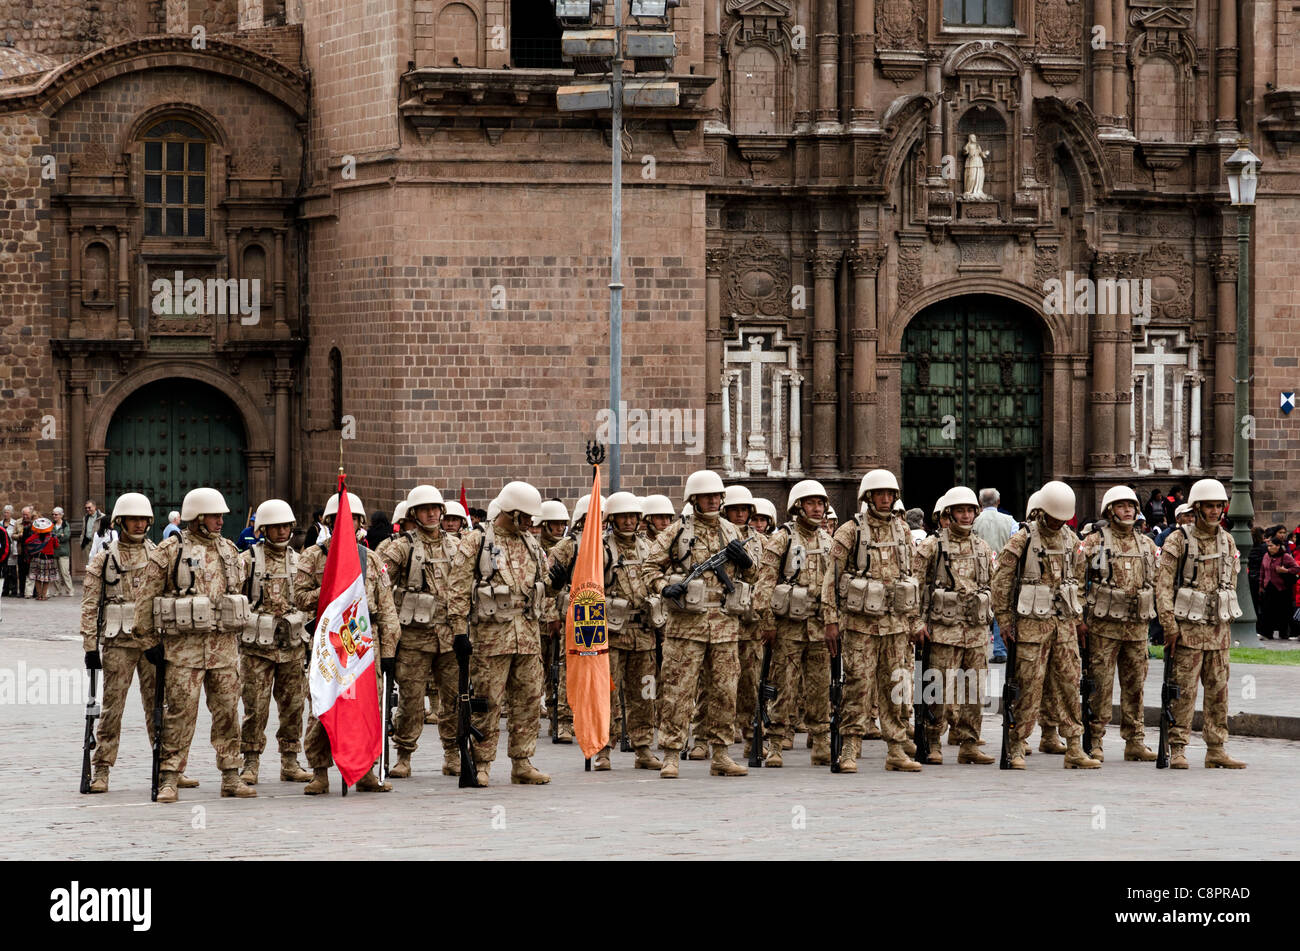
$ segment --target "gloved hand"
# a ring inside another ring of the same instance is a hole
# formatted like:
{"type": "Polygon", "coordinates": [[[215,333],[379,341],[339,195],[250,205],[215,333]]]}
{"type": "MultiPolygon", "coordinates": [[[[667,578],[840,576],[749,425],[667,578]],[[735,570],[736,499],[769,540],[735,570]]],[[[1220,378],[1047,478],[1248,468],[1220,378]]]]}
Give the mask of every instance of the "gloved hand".
{"type": "Polygon", "coordinates": [[[725,548],[726,558],[742,570],[748,570],[752,565],[752,561],[742,542],[739,539],[730,541],[725,548]]]}
{"type": "Polygon", "coordinates": [[[144,655],[146,659],[155,666],[160,665],[164,659],[164,650],[161,644],[159,644],[145,650],[144,655]]]}
{"type": "Polygon", "coordinates": [[[396,657],[388,657],[380,659],[380,667],[382,673],[391,677],[395,676],[396,670],[396,657]]]}
{"type": "Polygon", "coordinates": [[[87,670],[102,670],[102,662],[98,651],[93,650],[85,652],[85,666],[87,670]]]}
{"type": "Polygon", "coordinates": [[[570,583],[572,574],[572,565],[566,566],[557,559],[551,567],[549,575],[550,579],[550,586],[554,589],[559,589],[564,587],[570,583]]]}
{"type": "Polygon", "coordinates": [[[662,590],[662,596],[680,603],[686,592],[686,586],[681,582],[668,585],[662,590]]]}

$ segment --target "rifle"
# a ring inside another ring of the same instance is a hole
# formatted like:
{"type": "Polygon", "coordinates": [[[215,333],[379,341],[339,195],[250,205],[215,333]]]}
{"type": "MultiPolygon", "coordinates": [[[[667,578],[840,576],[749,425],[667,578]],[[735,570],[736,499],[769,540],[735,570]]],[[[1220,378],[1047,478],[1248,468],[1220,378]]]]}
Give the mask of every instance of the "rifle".
{"type": "Polygon", "coordinates": [[[624,689],[620,686],[619,690],[620,718],[621,731],[620,735],[619,748],[621,752],[629,752],[633,751],[627,731],[627,714],[624,689]]]}
{"type": "Polygon", "coordinates": [[[1093,744],[1091,733],[1091,726],[1095,718],[1095,713],[1092,707],[1091,696],[1095,686],[1095,681],[1091,674],[1090,665],[1090,650],[1086,643],[1080,650],[1081,664],[1082,668],[1080,685],[1082,724],[1083,728],[1082,745],[1086,754],[1091,756],[1093,744]]]}
{"type": "Polygon", "coordinates": [[[757,701],[752,724],[751,750],[748,765],[752,767],[762,766],[764,759],[763,745],[765,740],[764,729],[772,724],[768,711],[767,703],[777,696],[775,685],[769,682],[770,667],[772,656],[772,647],[768,642],[764,647],[757,701]]]}
{"type": "MultiPolygon", "coordinates": [[[[86,720],[83,741],[83,755],[82,770],[79,790],[80,794],[89,794],[91,778],[91,751],[96,748],[95,729],[95,720],[102,714],[102,708],[96,697],[99,670],[93,668],[88,671],[90,678],[90,690],[86,708],[86,720]]],[[[98,601],[96,625],[96,653],[101,650],[106,588],[101,582],[101,589],[98,601]]]]}
{"type": "Polygon", "coordinates": [[[1173,712],[1173,701],[1180,698],[1181,689],[1173,676],[1173,645],[1164,648],[1162,688],[1161,686],[1161,714],[1156,765],[1158,769],[1168,768],[1170,764],[1169,743],[1169,731],[1176,723],[1173,712]]]}
{"type": "MultiPolygon", "coordinates": [[[[736,560],[739,570],[746,570],[752,566],[752,561],[742,549],[738,551],[725,547],[694,567],[691,571],[679,584],[683,588],[692,581],[709,571],[713,572],[728,595],[736,588],[724,569],[724,566],[738,555],[744,561],[736,560]]],[[[671,598],[679,609],[684,609],[684,602],[679,598],[671,598]]]]}
{"type": "Polygon", "coordinates": [[[937,722],[937,717],[925,699],[925,672],[929,665],[930,643],[927,639],[923,644],[917,644],[915,649],[920,685],[916,689],[913,706],[914,732],[914,743],[917,749],[915,760],[922,762],[929,757],[931,750],[928,737],[927,726],[937,722]]]}
{"type": "Polygon", "coordinates": [[[839,762],[843,744],[843,740],[840,732],[842,716],[841,710],[843,695],[844,678],[841,654],[837,653],[831,657],[830,698],[831,711],[830,720],[830,752],[831,760],[830,769],[833,774],[841,771],[839,762]]]}
{"type": "Polygon", "coordinates": [[[549,667],[550,693],[547,703],[550,721],[550,735],[553,744],[559,744],[558,722],[559,718],[560,637],[561,632],[557,631],[550,636],[550,662],[549,667]]]}
{"type": "Polygon", "coordinates": [[[474,697],[469,670],[469,659],[473,648],[466,632],[454,638],[454,649],[458,665],[457,743],[460,754],[460,767],[459,788],[479,788],[476,766],[473,757],[473,742],[483,740],[484,734],[473,725],[471,715],[475,713],[486,713],[488,709],[487,697],[474,697]]]}
{"type": "Polygon", "coordinates": [[[162,750],[163,716],[164,703],[166,662],[162,644],[158,643],[159,660],[155,661],[155,694],[152,714],[154,727],[151,774],[151,801],[156,802],[159,787],[162,750]]]}
{"type": "Polygon", "coordinates": [[[385,782],[388,778],[391,761],[390,741],[393,730],[393,720],[395,704],[395,678],[385,673],[381,676],[383,680],[383,696],[384,708],[382,721],[383,745],[380,773],[380,783],[385,782]]]}
{"type": "Polygon", "coordinates": [[[1002,742],[999,769],[1010,769],[1010,730],[1016,726],[1014,709],[1020,694],[1020,686],[1016,678],[1017,642],[1013,639],[1007,639],[1007,662],[1005,666],[1006,671],[1002,695],[1003,720],[1002,725],[1002,742]]]}

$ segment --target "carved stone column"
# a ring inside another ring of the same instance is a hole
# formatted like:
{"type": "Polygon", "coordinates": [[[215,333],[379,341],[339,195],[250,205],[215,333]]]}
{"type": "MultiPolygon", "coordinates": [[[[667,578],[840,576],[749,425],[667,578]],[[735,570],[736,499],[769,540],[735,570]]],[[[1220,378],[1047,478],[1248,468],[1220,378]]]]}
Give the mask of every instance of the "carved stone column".
{"type": "MultiPolygon", "coordinates": [[[[1114,415],[1115,423],[1115,467],[1126,468],[1131,466],[1129,448],[1132,430],[1130,417],[1133,395],[1132,385],[1133,343],[1132,314],[1120,314],[1116,320],[1115,397],[1114,415]]],[[[1129,252],[1123,255],[1120,276],[1127,279],[1139,276],[1141,254],[1129,252]]]]}
{"type": "Polygon", "coordinates": [[[878,397],[876,387],[876,361],[878,334],[876,304],[876,279],[879,267],[886,254],[885,248],[855,248],[849,258],[854,274],[854,306],[852,326],[851,450],[850,467],[856,473],[869,469],[875,458],[871,443],[872,425],[878,397]]]}
{"type": "Polygon", "coordinates": [[[1236,356],[1236,300],[1238,259],[1236,255],[1218,254],[1210,257],[1210,262],[1216,284],[1216,317],[1213,337],[1214,355],[1214,388],[1213,393],[1214,437],[1210,461],[1211,468],[1226,468],[1232,466],[1235,422],[1234,393],[1234,372],[1236,356]]]}
{"type": "Polygon", "coordinates": [[[838,0],[819,0],[817,47],[818,74],[817,79],[817,108],[816,115],[817,131],[839,131],[838,88],[838,45],[839,39],[838,0]]]}
{"type": "Polygon", "coordinates": [[[720,285],[721,273],[727,257],[727,250],[720,248],[706,249],[706,465],[711,469],[718,470],[723,462],[721,452],[723,436],[722,407],[722,393],[723,355],[720,304],[720,285]]]}
{"type": "Polygon", "coordinates": [[[1093,90],[1092,105],[1097,117],[1098,124],[1103,128],[1112,126],[1113,97],[1112,82],[1114,27],[1113,0],[1094,0],[1094,17],[1095,25],[1103,30],[1105,41],[1102,48],[1093,51],[1093,90]]]}
{"type": "Polygon", "coordinates": [[[118,243],[117,308],[117,317],[116,336],[120,339],[129,339],[136,335],[129,311],[129,291],[130,287],[128,253],[128,232],[126,228],[120,228],[117,233],[118,243]]]}
{"type": "Polygon", "coordinates": [[[809,253],[809,262],[814,274],[813,383],[813,450],[811,470],[814,477],[834,474],[838,465],[835,412],[837,403],[835,388],[836,320],[834,287],[837,267],[842,255],[840,249],[818,248],[809,253]]]}
{"type": "Polygon", "coordinates": [[[277,338],[286,338],[290,335],[286,317],[286,279],[284,249],[286,229],[279,228],[274,231],[273,293],[274,309],[274,333],[277,338]]]}
{"type": "Polygon", "coordinates": [[[1116,130],[1129,132],[1128,103],[1128,75],[1126,33],[1126,17],[1124,0],[1116,0],[1116,5],[1111,38],[1112,70],[1112,106],[1110,110],[1116,130]]]}
{"type": "Polygon", "coordinates": [[[867,129],[875,127],[877,122],[872,103],[872,89],[874,74],[874,55],[875,43],[874,20],[874,0],[855,0],[852,41],[853,61],[853,101],[851,113],[851,123],[854,129],[867,129]]]}
{"type": "MultiPolygon", "coordinates": [[[[1115,465],[1116,361],[1119,334],[1116,328],[1116,318],[1112,315],[1097,314],[1091,317],[1091,342],[1092,388],[1090,395],[1091,427],[1088,468],[1110,468],[1115,465]]],[[[1116,278],[1120,255],[1114,252],[1099,252],[1094,260],[1093,279],[1116,278]]]]}
{"type": "Polygon", "coordinates": [[[722,74],[720,62],[720,36],[718,32],[722,0],[706,0],[704,23],[703,70],[705,75],[715,77],[715,81],[706,90],[703,97],[703,107],[706,113],[706,131],[722,132],[727,130],[727,120],[723,113],[721,103],[721,85],[725,80],[722,74]]]}
{"type": "Polygon", "coordinates": [[[936,97],[930,111],[927,127],[927,179],[929,184],[943,185],[942,172],[943,138],[944,134],[942,118],[942,67],[943,51],[935,49],[927,53],[927,76],[926,91],[936,97]]]}
{"type": "Polygon", "coordinates": [[[82,233],[80,228],[69,227],[68,233],[69,247],[69,322],[68,337],[79,338],[86,336],[86,330],[82,310],[82,286],[81,263],[82,233]]]}
{"type": "MultiPolygon", "coordinates": [[[[91,377],[85,366],[85,356],[74,354],[68,379],[69,393],[68,423],[69,431],[69,482],[71,495],[68,501],[68,513],[80,513],[87,497],[87,477],[85,427],[85,409],[91,377]]],[[[101,505],[108,505],[101,495],[98,499],[101,505]]]]}
{"type": "Polygon", "coordinates": [[[1238,131],[1236,112],[1238,62],[1237,35],[1237,3],[1230,0],[1219,0],[1216,56],[1217,92],[1217,114],[1215,129],[1221,141],[1233,139],[1238,131]]]}
{"type": "Polygon", "coordinates": [[[292,372],[287,358],[282,357],[276,359],[276,366],[272,377],[275,405],[274,434],[275,432],[274,475],[275,497],[288,500],[290,496],[291,446],[290,441],[292,372]]]}
{"type": "Polygon", "coordinates": [[[72,503],[81,511],[85,501],[89,498],[93,498],[101,505],[106,505],[105,491],[106,487],[106,462],[110,451],[102,448],[87,449],[85,454],[87,470],[88,486],[86,492],[72,503]]]}

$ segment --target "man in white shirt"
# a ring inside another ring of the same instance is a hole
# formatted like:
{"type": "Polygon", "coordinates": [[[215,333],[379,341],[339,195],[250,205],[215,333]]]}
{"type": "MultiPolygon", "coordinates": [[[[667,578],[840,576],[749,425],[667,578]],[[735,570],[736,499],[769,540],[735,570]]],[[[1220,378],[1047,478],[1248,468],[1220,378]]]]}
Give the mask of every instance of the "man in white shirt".
{"type": "MultiPolygon", "coordinates": [[[[997,507],[1000,501],[1000,494],[996,488],[986,488],[979,491],[981,510],[973,525],[972,531],[990,545],[996,555],[1019,528],[1019,524],[1015,518],[999,511],[997,507]]],[[[992,626],[993,652],[991,663],[1002,663],[1006,662],[1006,649],[998,626],[995,621],[992,626]]]]}

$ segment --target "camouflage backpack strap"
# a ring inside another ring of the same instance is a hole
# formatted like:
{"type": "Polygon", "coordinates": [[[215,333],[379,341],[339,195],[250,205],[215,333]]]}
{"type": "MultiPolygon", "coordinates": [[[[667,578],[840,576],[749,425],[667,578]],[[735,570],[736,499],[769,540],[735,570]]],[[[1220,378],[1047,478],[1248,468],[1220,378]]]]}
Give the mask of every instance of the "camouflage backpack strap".
{"type": "Polygon", "coordinates": [[[257,544],[252,546],[253,560],[253,567],[245,589],[250,605],[251,610],[256,611],[260,605],[263,594],[262,579],[266,573],[265,560],[265,551],[263,545],[257,544]]]}
{"type": "Polygon", "coordinates": [[[938,554],[935,571],[935,581],[937,586],[939,568],[942,567],[947,577],[947,583],[942,587],[946,590],[956,590],[957,586],[951,565],[951,557],[948,547],[948,533],[942,529],[936,534],[938,554]]]}
{"type": "Polygon", "coordinates": [[[1177,527],[1184,537],[1184,544],[1176,575],[1178,587],[1190,587],[1195,584],[1199,571],[1199,546],[1195,539],[1194,533],[1185,525],[1177,527]],[[1186,564],[1190,561],[1192,565],[1192,576],[1189,580],[1185,576],[1186,564]]]}
{"type": "Polygon", "coordinates": [[[681,517],[677,532],[668,548],[670,563],[684,570],[689,568],[689,558],[694,542],[694,532],[693,517],[688,515],[681,517]]]}
{"type": "Polygon", "coordinates": [[[864,532],[863,520],[865,516],[861,512],[854,516],[853,521],[855,526],[854,557],[855,572],[860,576],[870,571],[870,529],[864,532]]]}
{"type": "Polygon", "coordinates": [[[424,568],[427,558],[427,554],[424,542],[418,532],[407,532],[410,543],[410,547],[405,568],[405,576],[403,580],[403,587],[412,592],[421,592],[425,590],[427,585],[424,568]],[[418,587],[411,581],[413,574],[418,580],[418,587]]]}

